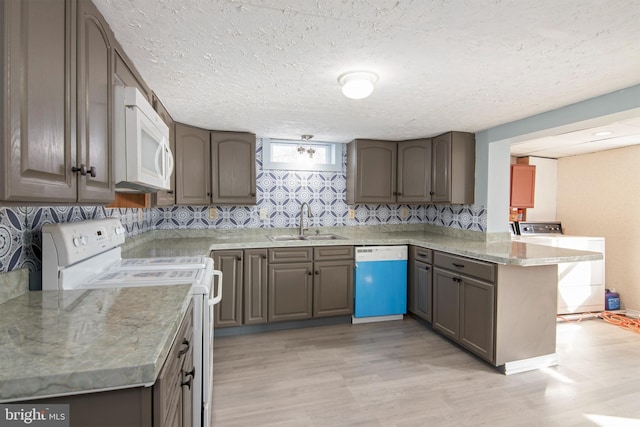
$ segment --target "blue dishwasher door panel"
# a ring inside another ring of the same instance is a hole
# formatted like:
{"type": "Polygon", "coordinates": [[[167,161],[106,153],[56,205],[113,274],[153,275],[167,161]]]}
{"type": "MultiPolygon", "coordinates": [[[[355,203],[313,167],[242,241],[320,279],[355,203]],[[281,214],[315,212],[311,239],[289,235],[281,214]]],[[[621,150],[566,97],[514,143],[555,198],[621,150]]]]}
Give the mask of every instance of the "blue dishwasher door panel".
{"type": "Polygon", "coordinates": [[[356,262],[355,305],[355,311],[354,318],[363,317],[405,314],[407,305],[407,260],[395,260],[393,261],[376,261],[356,262]]]}

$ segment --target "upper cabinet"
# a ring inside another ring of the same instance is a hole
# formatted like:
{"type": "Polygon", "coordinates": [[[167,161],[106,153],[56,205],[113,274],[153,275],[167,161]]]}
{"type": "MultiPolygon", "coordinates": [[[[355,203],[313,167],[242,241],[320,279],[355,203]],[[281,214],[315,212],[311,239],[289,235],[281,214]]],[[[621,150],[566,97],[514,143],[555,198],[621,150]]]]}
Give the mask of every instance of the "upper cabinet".
{"type": "Polygon", "coordinates": [[[347,185],[347,194],[346,199],[348,204],[363,203],[396,203],[396,188],[397,144],[394,142],[375,140],[357,139],[348,144],[347,185]]]}
{"type": "Polygon", "coordinates": [[[348,147],[347,188],[347,203],[433,203],[472,204],[474,200],[475,170],[475,139],[472,133],[450,132],[432,139],[420,139],[396,142],[358,139],[351,142],[348,147]]]}
{"type": "Polygon", "coordinates": [[[256,145],[255,135],[249,133],[210,131],[182,124],[176,123],[176,204],[198,205],[221,204],[247,205],[256,203],[255,149],[256,145]]]}
{"type": "Polygon", "coordinates": [[[212,189],[212,203],[217,204],[233,204],[237,205],[250,204],[256,204],[256,179],[255,164],[256,138],[254,134],[246,133],[211,131],[212,189]]]}
{"type": "Polygon", "coordinates": [[[114,200],[115,187],[112,164],[113,140],[112,111],[113,92],[112,83],[113,68],[112,59],[112,48],[114,37],[102,16],[90,0],[80,0],[78,3],[77,76],[77,140],[78,144],[76,166],[75,170],[81,175],[78,185],[78,201],[96,203],[114,200]]]}
{"type": "Polygon", "coordinates": [[[474,204],[475,172],[475,134],[453,131],[433,138],[432,156],[432,202],[437,203],[464,204],[474,204]]]}
{"type": "Polygon", "coordinates": [[[534,208],[535,182],[536,165],[518,164],[512,164],[511,167],[510,207],[517,208],[534,208]]]}
{"type": "Polygon", "coordinates": [[[398,142],[397,148],[398,152],[397,164],[398,168],[397,173],[397,202],[404,203],[420,203],[431,200],[431,176],[432,152],[432,140],[425,138],[398,142]]]}
{"type": "Polygon", "coordinates": [[[176,203],[190,205],[206,205],[210,203],[211,197],[210,181],[211,173],[210,155],[211,151],[209,131],[180,123],[176,123],[175,129],[176,141],[175,163],[176,175],[176,203]]]}
{"type": "Polygon", "coordinates": [[[106,203],[114,199],[114,187],[111,164],[112,144],[111,117],[112,91],[111,82],[112,66],[111,51],[113,36],[97,10],[90,1],[54,0],[48,1],[8,1],[0,3],[0,19],[2,23],[0,46],[4,53],[0,59],[2,72],[0,115],[0,162],[3,166],[3,181],[0,187],[0,199],[7,201],[106,203]]]}
{"type": "Polygon", "coordinates": [[[113,52],[114,70],[114,85],[132,87],[136,87],[140,92],[146,96],[148,101],[152,102],[151,92],[139,73],[135,68],[124,52],[120,45],[116,42],[113,52]]]}

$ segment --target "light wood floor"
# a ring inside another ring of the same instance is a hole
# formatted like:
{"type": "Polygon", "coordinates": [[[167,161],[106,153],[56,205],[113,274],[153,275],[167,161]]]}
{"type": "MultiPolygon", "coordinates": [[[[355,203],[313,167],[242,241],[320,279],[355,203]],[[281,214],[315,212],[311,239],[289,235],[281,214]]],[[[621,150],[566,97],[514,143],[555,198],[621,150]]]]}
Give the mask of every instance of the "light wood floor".
{"type": "Polygon", "coordinates": [[[467,426],[584,426],[621,427],[640,426],[640,335],[597,320],[558,324],[558,351],[561,365],[553,368],[507,376],[453,344],[416,320],[407,318],[402,321],[353,325],[338,325],[219,338],[215,342],[213,423],[216,427],[239,426],[467,426]]]}

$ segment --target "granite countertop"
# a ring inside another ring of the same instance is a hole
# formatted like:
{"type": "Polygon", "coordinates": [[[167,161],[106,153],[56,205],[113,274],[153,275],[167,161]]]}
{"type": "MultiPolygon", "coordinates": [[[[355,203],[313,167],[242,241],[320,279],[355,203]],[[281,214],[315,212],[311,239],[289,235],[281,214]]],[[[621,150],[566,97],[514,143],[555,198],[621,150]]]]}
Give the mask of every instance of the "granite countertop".
{"type": "MultiPolygon", "coordinates": [[[[322,231],[340,235],[345,239],[317,241],[307,240],[283,242],[275,242],[269,239],[269,235],[296,234],[298,229],[277,229],[199,230],[174,230],[170,231],[156,230],[153,235],[139,240],[124,250],[123,256],[129,258],[159,256],[184,256],[208,254],[210,250],[339,245],[414,245],[499,264],[523,266],[545,265],[569,262],[599,260],[603,258],[600,253],[552,247],[506,239],[495,241],[483,241],[452,235],[445,235],[426,230],[416,229],[409,230],[373,231],[363,227],[336,227],[322,231]]],[[[306,233],[313,236],[315,228],[306,233]]]]}
{"type": "Polygon", "coordinates": [[[191,285],[184,285],[110,289],[26,292],[0,305],[0,401],[16,401],[49,396],[140,386],[150,386],[156,379],[191,301],[191,285]]]}

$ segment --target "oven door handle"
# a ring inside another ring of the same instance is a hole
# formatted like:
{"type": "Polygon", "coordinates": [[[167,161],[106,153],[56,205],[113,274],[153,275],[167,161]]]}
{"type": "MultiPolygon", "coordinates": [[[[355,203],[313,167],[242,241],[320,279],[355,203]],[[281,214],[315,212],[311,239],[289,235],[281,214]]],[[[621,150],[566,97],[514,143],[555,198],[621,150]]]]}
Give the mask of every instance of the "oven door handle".
{"type": "Polygon", "coordinates": [[[215,281],[215,276],[218,276],[218,278],[215,289],[216,289],[216,292],[213,297],[209,299],[209,305],[215,305],[219,303],[221,301],[222,297],[222,284],[223,276],[222,271],[217,270],[213,270],[213,276],[214,276],[213,280],[215,281]]]}

